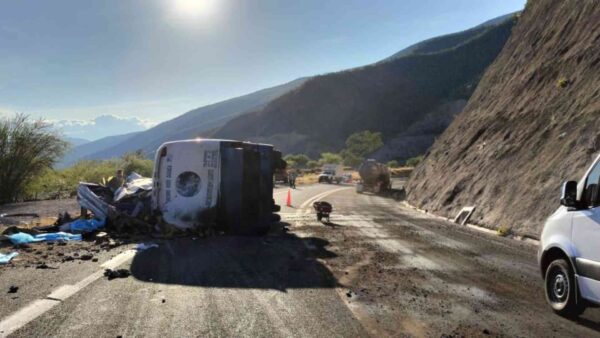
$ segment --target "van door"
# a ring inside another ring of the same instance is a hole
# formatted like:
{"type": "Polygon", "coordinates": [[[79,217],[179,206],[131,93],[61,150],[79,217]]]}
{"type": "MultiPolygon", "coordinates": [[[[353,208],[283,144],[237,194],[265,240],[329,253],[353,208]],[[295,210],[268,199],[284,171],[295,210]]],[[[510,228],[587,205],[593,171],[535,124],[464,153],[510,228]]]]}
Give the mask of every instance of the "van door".
{"type": "Polygon", "coordinates": [[[581,294],[584,298],[592,300],[600,303],[600,192],[600,162],[597,162],[588,175],[585,181],[581,199],[584,209],[573,212],[572,240],[576,247],[578,254],[575,260],[581,294]]]}

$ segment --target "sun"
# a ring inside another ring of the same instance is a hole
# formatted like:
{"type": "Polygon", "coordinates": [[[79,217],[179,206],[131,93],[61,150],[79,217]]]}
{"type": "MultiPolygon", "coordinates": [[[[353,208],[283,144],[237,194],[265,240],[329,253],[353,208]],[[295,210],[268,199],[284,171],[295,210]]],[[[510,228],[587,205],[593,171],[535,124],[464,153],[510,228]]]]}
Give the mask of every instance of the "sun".
{"type": "Polygon", "coordinates": [[[219,0],[173,0],[174,5],[174,9],[177,14],[184,17],[193,18],[207,17],[212,15],[216,9],[219,0]]]}

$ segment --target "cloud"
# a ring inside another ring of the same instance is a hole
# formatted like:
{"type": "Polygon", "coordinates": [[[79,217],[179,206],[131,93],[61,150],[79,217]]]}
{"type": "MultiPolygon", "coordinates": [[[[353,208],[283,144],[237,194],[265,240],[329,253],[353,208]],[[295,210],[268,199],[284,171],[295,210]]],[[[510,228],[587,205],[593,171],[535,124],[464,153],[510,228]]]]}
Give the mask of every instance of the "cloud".
{"type": "Polygon", "coordinates": [[[0,118],[4,118],[12,116],[16,113],[11,109],[5,107],[1,107],[0,105],[0,118]]]}
{"type": "Polygon", "coordinates": [[[66,137],[75,138],[80,138],[90,140],[94,140],[109,136],[118,135],[145,130],[157,124],[151,121],[145,120],[135,117],[121,117],[113,115],[101,115],[91,120],[49,120],[48,122],[52,123],[54,127],[63,133],[66,137]]]}

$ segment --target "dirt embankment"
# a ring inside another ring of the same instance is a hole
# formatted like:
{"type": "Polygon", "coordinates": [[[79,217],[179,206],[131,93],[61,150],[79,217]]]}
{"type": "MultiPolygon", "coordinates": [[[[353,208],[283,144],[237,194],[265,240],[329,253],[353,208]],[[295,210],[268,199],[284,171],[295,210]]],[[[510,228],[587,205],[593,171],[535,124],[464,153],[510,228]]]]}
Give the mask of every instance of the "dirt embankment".
{"type": "Polygon", "coordinates": [[[529,1],[504,49],[494,63],[490,66],[464,110],[436,142],[421,165],[415,171],[408,185],[409,202],[421,208],[449,216],[454,214],[463,206],[476,205],[477,209],[473,219],[477,223],[490,227],[512,227],[514,232],[537,238],[546,217],[557,207],[561,181],[569,179],[579,179],[600,150],[600,2],[588,0],[574,1],[529,1]]]}

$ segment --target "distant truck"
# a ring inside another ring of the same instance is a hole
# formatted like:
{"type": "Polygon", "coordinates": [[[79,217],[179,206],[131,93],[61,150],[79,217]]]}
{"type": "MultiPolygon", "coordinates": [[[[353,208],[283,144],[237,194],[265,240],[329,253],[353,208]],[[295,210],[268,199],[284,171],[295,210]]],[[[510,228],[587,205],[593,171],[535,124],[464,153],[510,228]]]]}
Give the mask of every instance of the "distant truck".
{"type": "Polygon", "coordinates": [[[333,183],[340,184],[343,180],[343,166],[340,164],[325,164],[322,169],[322,173],[318,177],[318,183],[333,183]]]}
{"type": "Polygon", "coordinates": [[[275,213],[281,208],[273,202],[273,173],[285,169],[285,162],[281,158],[281,154],[270,145],[226,140],[195,139],[163,143],[157,150],[153,177],[152,200],[152,208],[164,222],[182,230],[210,228],[236,234],[262,234],[268,231],[272,222],[280,219],[275,213]]]}
{"type": "Polygon", "coordinates": [[[387,166],[372,159],[368,159],[361,164],[358,170],[360,179],[356,186],[357,193],[361,193],[368,192],[385,196],[390,196],[396,199],[400,199],[404,197],[405,193],[404,189],[392,189],[391,173],[387,166]]]}

